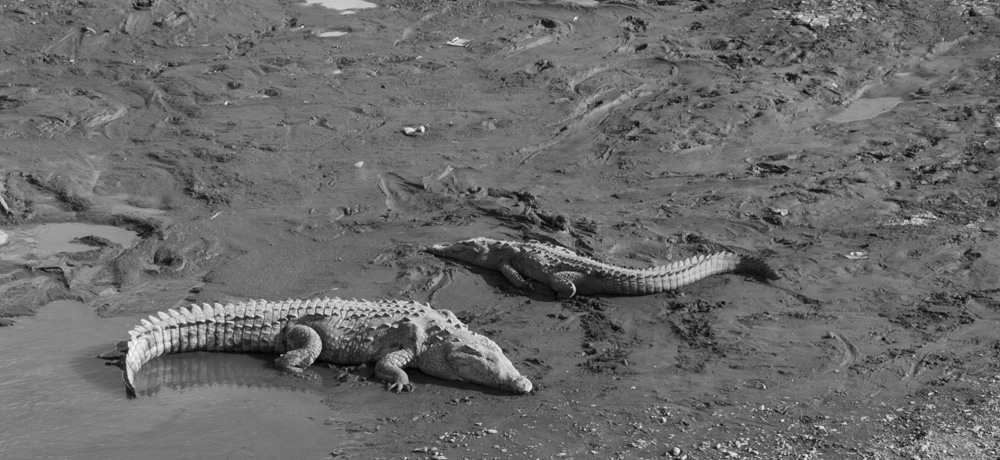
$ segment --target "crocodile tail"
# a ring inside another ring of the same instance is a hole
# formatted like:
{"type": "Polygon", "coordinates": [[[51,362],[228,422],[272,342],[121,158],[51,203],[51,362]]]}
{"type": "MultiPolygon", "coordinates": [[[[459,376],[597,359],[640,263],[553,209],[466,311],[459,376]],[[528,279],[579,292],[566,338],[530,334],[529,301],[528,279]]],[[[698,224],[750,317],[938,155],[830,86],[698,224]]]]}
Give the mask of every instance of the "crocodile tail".
{"type": "Polygon", "coordinates": [[[666,265],[621,274],[612,278],[611,292],[628,295],[649,294],[673,290],[716,274],[733,272],[758,276],[772,280],[781,278],[762,260],[726,251],[714,253],[698,255],[666,265]]]}
{"type": "Polygon", "coordinates": [[[207,304],[163,312],[142,320],[140,325],[129,331],[131,338],[127,344],[127,352],[121,364],[127,396],[131,399],[136,397],[136,378],[143,365],[154,358],[165,354],[194,351],[245,352],[284,352],[284,342],[278,338],[284,323],[293,318],[304,315],[310,306],[313,312],[318,305],[328,303],[330,299],[315,299],[308,302],[294,301],[277,302],[257,301],[242,302],[235,305],[207,304]]]}

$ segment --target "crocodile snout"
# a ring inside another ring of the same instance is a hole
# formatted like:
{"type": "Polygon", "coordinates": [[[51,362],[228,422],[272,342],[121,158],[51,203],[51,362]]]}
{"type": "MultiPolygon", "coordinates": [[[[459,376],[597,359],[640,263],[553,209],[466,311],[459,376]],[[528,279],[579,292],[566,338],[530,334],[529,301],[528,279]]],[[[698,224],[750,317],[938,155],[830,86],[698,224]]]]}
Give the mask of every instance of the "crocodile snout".
{"type": "Polygon", "coordinates": [[[527,394],[533,389],[533,385],[529,379],[523,376],[519,376],[519,377],[509,384],[509,389],[514,392],[521,394],[527,394]]]}

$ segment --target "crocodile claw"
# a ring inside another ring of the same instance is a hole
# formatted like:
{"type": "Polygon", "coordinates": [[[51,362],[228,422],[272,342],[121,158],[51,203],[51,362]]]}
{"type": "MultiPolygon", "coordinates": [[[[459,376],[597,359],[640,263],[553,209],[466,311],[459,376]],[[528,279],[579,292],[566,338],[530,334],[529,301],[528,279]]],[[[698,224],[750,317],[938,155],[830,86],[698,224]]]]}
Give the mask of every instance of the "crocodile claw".
{"type": "Polygon", "coordinates": [[[404,384],[397,383],[389,384],[388,390],[398,394],[398,393],[403,392],[410,393],[408,392],[413,392],[414,388],[412,384],[408,383],[404,384]]]}

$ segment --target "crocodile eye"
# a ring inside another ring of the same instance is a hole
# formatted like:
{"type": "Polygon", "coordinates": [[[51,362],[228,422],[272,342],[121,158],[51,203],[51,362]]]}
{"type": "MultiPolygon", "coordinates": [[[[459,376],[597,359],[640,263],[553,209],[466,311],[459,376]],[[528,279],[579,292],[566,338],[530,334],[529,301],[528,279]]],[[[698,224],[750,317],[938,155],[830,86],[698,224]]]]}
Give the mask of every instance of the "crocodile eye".
{"type": "Polygon", "coordinates": [[[468,345],[464,345],[456,351],[467,354],[479,357],[479,356],[483,356],[483,353],[479,350],[468,345]]]}

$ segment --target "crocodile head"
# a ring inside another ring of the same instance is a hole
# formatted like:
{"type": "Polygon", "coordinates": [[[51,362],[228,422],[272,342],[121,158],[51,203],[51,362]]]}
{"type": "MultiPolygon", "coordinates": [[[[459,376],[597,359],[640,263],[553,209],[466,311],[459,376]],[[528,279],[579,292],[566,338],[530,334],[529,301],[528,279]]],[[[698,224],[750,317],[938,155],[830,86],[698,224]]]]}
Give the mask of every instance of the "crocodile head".
{"type": "Polygon", "coordinates": [[[479,237],[451,243],[447,243],[435,244],[427,248],[426,251],[437,256],[445,257],[480,266],[489,267],[491,262],[494,262],[498,255],[496,250],[500,248],[500,241],[479,237]]]}
{"type": "Polygon", "coordinates": [[[463,329],[449,331],[445,337],[430,346],[420,354],[417,365],[418,369],[427,374],[444,379],[463,381],[502,389],[521,394],[530,392],[533,387],[531,381],[520,374],[498,345],[488,338],[475,332],[463,329]]]}

